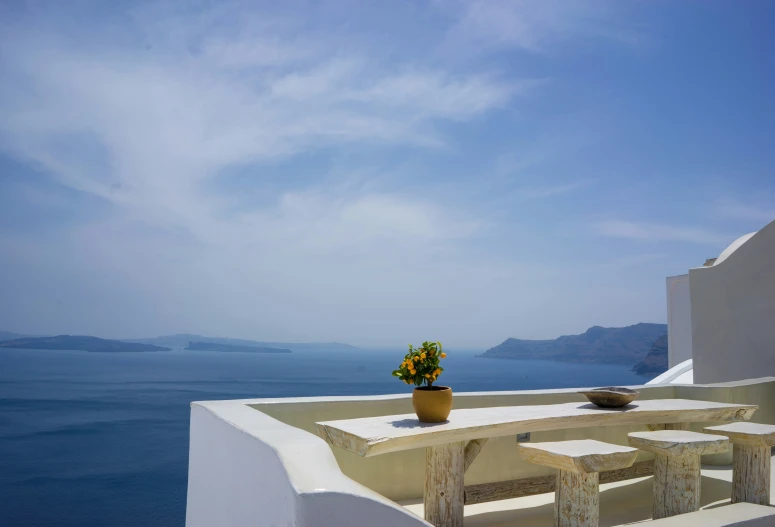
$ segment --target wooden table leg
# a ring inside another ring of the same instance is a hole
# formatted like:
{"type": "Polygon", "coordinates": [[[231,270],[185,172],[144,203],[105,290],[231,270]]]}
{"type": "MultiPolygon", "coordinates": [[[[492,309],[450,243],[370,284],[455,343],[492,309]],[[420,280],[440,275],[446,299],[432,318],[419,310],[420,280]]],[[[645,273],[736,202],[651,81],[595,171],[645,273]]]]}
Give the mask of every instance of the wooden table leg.
{"type": "Polygon", "coordinates": [[[470,466],[476,458],[481,450],[488,440],[488,438],[484,438],[480,439],[476,439],[468,442],[465,447],[464,454],[464,470],[467,471],[470,466]]]}
{"type": "Polygon", "coordinates": [[[771,450],[770,446],[759,446],[735,443],[733,447],[733,490],[731,503],[745,502],[763,505],[770,505],[770,486],[771,450]]]}
{"type": "Polygon", "coordinates": [[[464,503],[465,442],[455,442],[426,448],[426,460],[424,494],[424,519],[436,527],[463,527],[464,503]]]}
{"type": "Polygon", "coordinates": [[[701,479],[700,466],[700,456],[693,454],[681,456],[669,456],[661,454],[655,454],[653,493],[653,518],[658,519],[696,511],[700,508],[700,483],[701,479]]]}

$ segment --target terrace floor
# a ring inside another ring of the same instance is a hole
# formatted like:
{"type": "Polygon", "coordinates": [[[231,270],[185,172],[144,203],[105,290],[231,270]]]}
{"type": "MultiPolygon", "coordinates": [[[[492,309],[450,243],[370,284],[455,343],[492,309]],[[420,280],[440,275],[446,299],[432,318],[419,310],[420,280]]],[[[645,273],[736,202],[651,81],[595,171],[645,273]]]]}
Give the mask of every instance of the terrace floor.
{"type": "MultiPolygon", "coordinates": [[[[465,506],[465,527],[513,527],[517,524],[521,527],[544,527],[553,523],[554,493],[465,506]]],[[[600,489],[600,527],[610,527],[635,523],[651,519],[652,497],[652,477],[646,477],[602,485],[600,489]]],[[[701,503],[703,509],[721,506],[729,503],[732,485],[732,466],[710,466],[704,465],[702,469],[701,503]]],[[[420,499],[400,503],[414,513],[422,517],[424,508],[420,499]]],[[[772,476],[772,503],[775,503],[775,470],[772,476]]]]}

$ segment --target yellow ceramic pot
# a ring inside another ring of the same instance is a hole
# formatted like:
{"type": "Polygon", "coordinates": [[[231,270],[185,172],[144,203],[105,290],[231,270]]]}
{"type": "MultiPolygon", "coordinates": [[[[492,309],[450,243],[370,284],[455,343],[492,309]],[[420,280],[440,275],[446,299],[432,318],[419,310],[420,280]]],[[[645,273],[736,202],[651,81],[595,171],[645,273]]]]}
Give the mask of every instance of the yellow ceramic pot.
{"type": "Polygon", "coordinates": [[[412,402],[416,414],[421,422],[432,423],[443,422],[447,420],[452,408],[452,392],[451,388],[444,386],[431,386],[433,387],[422,386],[414,389],[412,402]]]}

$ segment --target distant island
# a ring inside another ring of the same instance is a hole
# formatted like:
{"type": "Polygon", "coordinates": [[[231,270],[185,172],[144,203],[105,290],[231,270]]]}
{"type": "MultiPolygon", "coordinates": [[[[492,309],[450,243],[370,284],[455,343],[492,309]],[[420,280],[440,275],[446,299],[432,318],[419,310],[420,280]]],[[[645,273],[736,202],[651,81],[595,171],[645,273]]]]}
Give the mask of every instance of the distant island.
{"type": "Polygon", "coordinates": [[[209,342],[193,342],[192,340],[184,350],[195,351],[207,351],[230,352],[266,353],[270,354],[287,353],[291,353],[293,352],[289,349],[251,346],[243,345],[234,345],[209,342]]]}
{"type": "Polygon", "coordinates": [[[5,331],[0,331],[0,341],[4,341],[32,337],[39,336],[41,335],[36,335],[22,334],[5,331]]]}
{"type": "Polygon", "coordinates": [[[0,330],[0,347],[34,349],[83,350],[88,347],[87,351],[164,351],[189,349],[191,343],[204,343],[209,346],[220,345],[218,349],[210,348],[214,351],[234,351],[272,353],[286,353],[300,351],[323,352],[354,351],[358,350],[356,346],[335,342],[322,342],[302,343],[268,342],[205,336],[193,334],[178,334],[147,338],[129,339],[104,339],[88,336],[77,336],[61,335],[57,337],[16,333],[0,330]],[[261,351],[261,349],[270,350],[280,351],[261,351]],[[13,341],[15,345],[8,344],[13,341]]]}
{"type": "Polygon", "coordinates": [[[647,356],[640,362],[633,367],[634,372],[641,375],[654,374],[660,374],[668,369],[668,342],[667,335],[664,335],[656,340],[647,356]]]}
{"type": "Polygon", "coordinates": [[[96,352],[143,352],[170,351],[170,348],[147,344],[123,342],[123,341],[103,339],[90,336],[80,336],[61,335],[52,337],[36,337],[20,338],[0,341],[0,347],[6,348],[27,349],[64,350],[96,352]]]}
{"type": "Polygon", "coordinates": [[[174,349],[184,349],[192,342],[204,342],[237,346],[289,349],[294,352],[310,351],[314,352],[349,351],[355,351],[359,349],[354,346],[337,342],[323,342],[301,343],[262,341],[206,336],[194,334],[175,334],[156,337],[139,339],[124,339],[125,342],[133,342],[170,347],[174,349]]]}
{"type": "Polygon", "coordinates": [[[648,365],[639,370],[645,373],[655,373],[660,367],[662,372],[667,369],[666,336],[667,328],[665,324],[641,323],[621,328],[605,328],[598,326],[591,327],[584,334],[563,336],[553,340],[527,340],[510,338],[499,345],[489,349],[477,357],[497,359],[517,359],[548,360],[567,362],[601,364],[639,365],[650,353],[659,339],[665,338],[664,356],[658,355],[662,351],[655,352],[655,356],[650,359],[648,365]]]}

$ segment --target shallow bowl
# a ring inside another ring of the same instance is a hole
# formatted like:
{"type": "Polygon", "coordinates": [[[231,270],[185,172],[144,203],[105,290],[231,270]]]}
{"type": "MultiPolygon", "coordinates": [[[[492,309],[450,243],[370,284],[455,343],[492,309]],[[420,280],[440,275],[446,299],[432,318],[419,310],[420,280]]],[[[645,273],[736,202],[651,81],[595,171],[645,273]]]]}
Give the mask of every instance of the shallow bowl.
{"type": "Polygon", "coordinates": [[[626,406],[636,399],[640,392],[622,387],[604,387],[591,390],[578,392],[586,397],[591,403],[603,408],[614,408],[626,406]]]}

